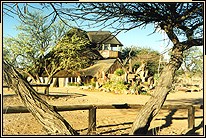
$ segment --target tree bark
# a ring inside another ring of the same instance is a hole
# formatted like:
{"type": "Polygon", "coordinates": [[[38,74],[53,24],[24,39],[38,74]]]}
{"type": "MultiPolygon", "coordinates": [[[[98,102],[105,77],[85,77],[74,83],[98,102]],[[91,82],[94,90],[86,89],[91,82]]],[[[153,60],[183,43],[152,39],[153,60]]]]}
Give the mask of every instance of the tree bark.
{"type": "Polygon", "coordinates": [[[155,90],[154,94],[141,109],[138,113],[136,118],[134,122],[131,130],[129,134],[132,135],[143,135],[147,134],[148,130],[149,127],[152,120],[157,114],[161,108],[165,101],[167,96],[171,89],[171,88],[174,78],[175,71],[181,66],[183,59],[183,50],[179,48],[181,47],[179,46],[174,46],[173,50],[173,54],[171,58],[169,63],[166,65],[162,71],[158,84],[155,88],[155,90]]]}
{"type": "Polygon", "coordinates": [[[48,134],[55,135],[79,135],[64,118],[56,111],[54,107],[50,105],[45,101],[40,98],[36,92],[22,76],[19,72],[10,65],[7,62],[6,64],[3,60],[3,71],[4,79],[8,84],[11,89],[19,96],[21,100],[28,109],[37,120],[40,124],[42,124],[44,128],[48,131],[48,134]]]}
{"type": "Polygon", "coordinates": [[[132,59],[130,57],[129,62],[129,73],[130,73],[134,72],[132,70],[132,59]]]}

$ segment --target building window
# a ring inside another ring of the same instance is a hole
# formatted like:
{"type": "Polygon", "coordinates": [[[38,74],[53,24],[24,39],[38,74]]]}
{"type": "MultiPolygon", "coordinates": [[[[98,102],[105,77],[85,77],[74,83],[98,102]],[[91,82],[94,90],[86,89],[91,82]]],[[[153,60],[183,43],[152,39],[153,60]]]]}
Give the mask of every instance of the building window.
{"type": "Polygon", "coordinates": [[[102,44],[102,50],[111,50],[111,48],[110,44],[102,44]]]}

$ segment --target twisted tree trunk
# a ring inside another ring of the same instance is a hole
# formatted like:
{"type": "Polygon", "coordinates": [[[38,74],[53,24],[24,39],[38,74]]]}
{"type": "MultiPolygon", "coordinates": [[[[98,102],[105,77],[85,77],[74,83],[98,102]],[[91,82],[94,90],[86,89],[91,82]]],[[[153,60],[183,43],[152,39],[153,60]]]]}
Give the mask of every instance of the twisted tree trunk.
{"type": "Polygon", "coordinates": [[[175,71],[178,70],[181,65],[183,61],[183,50],[179,48],[181,48],[181,46],[180,46],[175,45],[173,49],[173,54],[169,62],[162,71],[160,78],[158,82],[158,85],[156,86],[154,94],[141,109],[138,113],[136,118],[134,122],[131,130],[129,134],[132,135],[145,135],[148,131],[148,129],[152,120],[157,114],[161,108],[165,101],[167,96],[171,89],[171,88],[174,78],[175,71]]]}
{"type": "Polygon", "coordinates": [[[19,72],[10,65],[7,63],[3,61],[3,73],[4,79],[8,84],[11,89],[19,96],[21,100],[28,109],[32,114],[38,121],[47,130],[49,134],[54,135],[79,135],[64,118],[56,111],[54,107],[50,105],[45,101],[40,98],[36,92],[22,76],[19,72]]]}

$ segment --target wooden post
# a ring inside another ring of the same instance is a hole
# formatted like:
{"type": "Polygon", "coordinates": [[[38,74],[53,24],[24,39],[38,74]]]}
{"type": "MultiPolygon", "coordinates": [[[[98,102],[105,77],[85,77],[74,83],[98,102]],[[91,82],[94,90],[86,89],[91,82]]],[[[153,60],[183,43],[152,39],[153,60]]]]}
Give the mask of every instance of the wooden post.
{"type": "Polygon", "coordinates": [[[95,134],[96,128],[96,107],[92,107],[94,108],[89,109],[89,116],[88,129],[88,135],[90,133],[91,134],[95,134]]]}
{"type": "Polygon", "coordinates": [[[188,109],[188,128],[193,129],[195,125],[195,108],[192,106],[191,105],[188,109]]]}

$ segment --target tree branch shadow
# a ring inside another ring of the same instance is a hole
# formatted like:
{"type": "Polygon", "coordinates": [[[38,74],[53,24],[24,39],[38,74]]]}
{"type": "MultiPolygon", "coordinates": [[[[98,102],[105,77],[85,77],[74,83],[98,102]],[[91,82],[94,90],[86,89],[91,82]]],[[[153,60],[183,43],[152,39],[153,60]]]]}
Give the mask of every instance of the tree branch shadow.
{"type": "MultiPolygon", "coordinates": [[[[188,119],[188,117],[173,117],[174,113],[178,110],[176,109],[172,110],[166,117],[167,118],[155,119],[156,120],[166,120],[166,123],[159,127],[157,127],[153,128],[148,131],[148,135],[158,135],[158,132],[164,128],[166,128],[170,126],[171,126],[172,122],[173,119],[177,120],[188,119]]],[[[189,130],[186,134],[183,135],[199,135],[196,131],[201,128],[203,127],[203,120],[198,126],[193,128],[194,129],[189,130]]],[[[195,119],[199,119],[203,118],[203,116],[196,116],[195,119]]]]}
{"type": "MultiPolygon", "coordinates": [[[[123,130],[130,129],[132,127],[126,127],[124,128],[119,128],[107,131],[99,133],[99,135],[106,134],[107,134],[118,131],[123,130]]],[[[121,135],[128,135],[128,133],[121,133],[121,135]]]]}
{"type": "Polygon", "coordinates": [[[157,135],[157,131],[158,133],[161,129],[169,127],[172,123],[172,119],[174,119],[172,117],[175,113],[177,110],[178,109],[175,109],[171,110],[171,112],[166,116],[165,120],[166,120],[165,124],[161,125],[163,126],[152,128],[154,129],[150,129],[147,134],[148,135],[157,135]]]}
{"type": "MultiPolygon", "coordinates": [[[[115,124],[101,125],[100,125],[95,128],[99,129],[97,128],[103,128],[114,127],[122,125],[131,125],[134,123],[132,122],[125,122],[123,123],[115,124]]],[[[129,129],[132,127],[130,126],[128,127],[120,128],[109,130],[102,132],[98,133],[97,135],[107,134],[118,131],[123,130],[129,129]]],[[[79,132],[80,131],[84,131],[89,129],[87,128],[82,129],[76,130],[79,132]]],[[[120,135],[129,135],[129,133],[123,133],[120,135]]]]}
{"type": "Polygon", "coordinates": [[[195,127],[187,132],[187,133],[184,134],[187,135],[199,135],[199,133],[195,132],[204,126],[202,125],[204,124],[203,121],[203,119],[200,124],[196,127],[195,127]]]}

